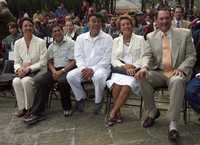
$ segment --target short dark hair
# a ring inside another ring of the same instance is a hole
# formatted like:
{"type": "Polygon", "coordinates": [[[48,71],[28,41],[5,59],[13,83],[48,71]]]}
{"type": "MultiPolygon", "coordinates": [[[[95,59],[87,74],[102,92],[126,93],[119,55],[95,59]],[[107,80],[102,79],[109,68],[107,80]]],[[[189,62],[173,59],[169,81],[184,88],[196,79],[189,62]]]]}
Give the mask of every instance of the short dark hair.
{"type": "Polygon", "coordinates": [[[59,27],[63,32],[63,27],[62,26],[58,24],[54,24],[51,28],[51,35],[52,33],[54,28],[57,27],[59,27]]]}
{"type": "Polygon", "coordinates": [[[7,24],[8,28],[10,27],[13,28],[17,28],[18,27],[16,22],[12,21],[7,24]]]}
{"type": "Polygon", "coordinates": [[[88,16],[88,23],[90,19],[90,18],[94,16],[95,17],[100,20],[102,21],[100,22],[104,22],[104,18],[103,18],[102,14],[99,13],[95,13],[88,16]]]}
{"type": "Polygon", "coordinates": [[[184,12],[184,8],[180,5],[176,5],[175,9],[178,8],[180,8],[182,12],[184,12]]]}
{"type": "Polygon", "coordinates": [[[157,20],[157,18],[160,10],[161,11],[168,11],[171,17],[171,15],[170,8],[165,6],[164,7],[160,7],[158,8],[156,13],[155,14],[157,20]]]}
{"type": "Polygon", "coordinates": [[[22,26],[24,22],[24,21],[28,21],[34,25],[33,20],[32,19],[28,17],[25,17],[21,19],[20,23],[20,27],[22,30],[22,26]]]}

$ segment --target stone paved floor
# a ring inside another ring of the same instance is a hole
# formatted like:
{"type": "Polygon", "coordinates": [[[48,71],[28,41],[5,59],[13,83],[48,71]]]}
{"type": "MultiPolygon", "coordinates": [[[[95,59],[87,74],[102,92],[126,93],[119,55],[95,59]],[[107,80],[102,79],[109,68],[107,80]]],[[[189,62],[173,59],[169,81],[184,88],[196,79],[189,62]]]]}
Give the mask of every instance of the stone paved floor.
{"type": "MultiPolygon", "coordinates": [[[[72,117],[66,118],[63,117],[61,108],[58,100],[53,100],[52,108],[49,112],[47,120],[39,123],[33,126],[27,126],[23,123],[22,119],[17,118],[12,114],[17,110],[14,106],[15,102],[15,99],[11,97],[0,97],[0,145],[176,145],[168,141],[167,136],[167,122],[164,115],[166,111],[162,111],[162,115],[156,123],[155,126],[149,129],[143,129],[140,122],[138,118],[138,107],[124,107],[122,111],[125,119],[123,124],[119,124],[109,129],[104,127],[104,114],[96,116],[92,114],[92,110],[93,104],[89,102],[86,107],[89,108],[83,113],[75,113],[72,117]]],[[[200,145],[200,126],[197,121],[197,117],[195,115],[191,115],[191,120],[186,126],[181,119],[180,124],[181,140],[176,144],[181,145],[200,145]]]]}

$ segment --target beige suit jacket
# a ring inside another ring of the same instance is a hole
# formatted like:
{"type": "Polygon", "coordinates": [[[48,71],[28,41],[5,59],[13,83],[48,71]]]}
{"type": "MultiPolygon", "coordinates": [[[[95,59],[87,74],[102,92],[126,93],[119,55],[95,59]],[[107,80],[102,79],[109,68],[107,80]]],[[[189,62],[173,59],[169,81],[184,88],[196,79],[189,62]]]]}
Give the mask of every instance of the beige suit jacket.
{"type": "MultiPolygon", "coordinates": [[[[133,65],[135,65],[137,67],[141,67],[142,61],[142,55],[144,51],[145,48],[146,50],[147,45],[145,41],[143,36],[140,36],[133,33],[131,39],[128,49],[128,52],[132,55],[132,59],[133,65]]],[[[112,55],[111,62],[113,66],[120,66],[124,65],[120,60],[124,59],[123,58],[123,37],[122,35],[114,39],[113,44],[112,51],[112,55]]]]}
{"type": "Polygon", "coordinates": [[[32,64],[30,67],[33,72],[38,70],[42,70],[46,71],[47,69],[47,50],[45,41],[33,35],[31,42],[30,41],[29,52],[27,49],[26,43],[23,37],[15,42],[14,47],[14,65],[15,71],[21,67],[22,67],[23,63],[29,60],[30,60],[32,64]]]}
{"type": "MultiPolygon", "coordinates": [[[[186,20],[181,20],[180,27],[181,28],[183,28],[190,29],[191,25],[191,22],[190,22],[186,20]]],[[[176,23],[175,19],[173,19],[172,24],[173,27],[176,28],[176,23]]]]}
{"type": "MultiPolygon", "coordinates": [[[[192,69],[195,63],[196,59],[196,52],[193,45],[191,33],[189,30],[181,28],[171,28],[172,40],[172,65],[173,69],[179,69],[183,71],[188,76],[185,76],[189,78],[192,72],[192,69]]],[[[148,47],[145,51],[143,57],[143,66],[148,66],[151,68],[149,69],[158,70],[158,69],[162,70],[162,32],[158,30],[153,32],[152,32],[147,35],[147,41],[148,47]]]]}

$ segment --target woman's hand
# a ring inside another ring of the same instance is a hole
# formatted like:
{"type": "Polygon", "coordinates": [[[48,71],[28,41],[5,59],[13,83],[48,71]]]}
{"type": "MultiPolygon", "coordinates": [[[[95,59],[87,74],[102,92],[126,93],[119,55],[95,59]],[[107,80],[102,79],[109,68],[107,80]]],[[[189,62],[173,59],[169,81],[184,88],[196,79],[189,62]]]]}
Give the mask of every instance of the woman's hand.
{"type": "Polygon", "coordinates": [[[126,70],[126,71],[128,75],[133,76],[135,75],[136,71],[135,69],[131,68],[129,69],[126,70]]]}
{"type": "Polygon", "coordinates": [[[24,68],[22,67],[20,68],[16,71],[17,76],[21,77],[21,78],[25,76],[24,68]]]}
{"type": "Polygon", "coordinates": [[[135,69],[136,67],[134,65],[130,64],[126,64],[122,66],[126,71],[129,69],[135,69]]]}

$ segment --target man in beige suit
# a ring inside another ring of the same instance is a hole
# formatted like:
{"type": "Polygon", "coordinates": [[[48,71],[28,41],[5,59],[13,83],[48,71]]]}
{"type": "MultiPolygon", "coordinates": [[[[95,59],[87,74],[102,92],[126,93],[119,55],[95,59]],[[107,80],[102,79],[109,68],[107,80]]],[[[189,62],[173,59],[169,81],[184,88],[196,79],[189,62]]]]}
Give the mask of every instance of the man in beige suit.
{"type": "Polygon", "coordinates": [[[182,6],[178,5],[177,5],[175,9],[174,18],[172,22],[172,26],[176,28],[183,28],[190,29],[191,25],[191,22],[188,21],[183,19],[184,13],[184,8],[182,6]]]}
{"type": "Polygon", "coordinates": [[[171,27],[171,23],[172,19],[170,15],[170,10],[163,8],[158,10],[157,19],[157,23],[159,29],[147,35],[147,40],[149,47],[145,51],[143,57],[143,66],[140,71],[136,75],[136,79],[140,80],[141,86],[141,93],[143,97],[144,101],[144,105],[146,113],[145,119],[143,125],[144,129],[153,126],[154,122],[160,115],[159,111],[156,107],[154,99],[154,89],[161,87],[168,87],[170,101],[168,113],[169,122],[169,139],[176,142],[179,136],[178,130],[176,124],[179,118],[182,106],[185,93],[185,84],[186,80],[190,78],[191,72],[196,60],[196,54],[195,50],[193,46],[191,34],[189,30],[179,28],[179,29],[171,27]]]}

